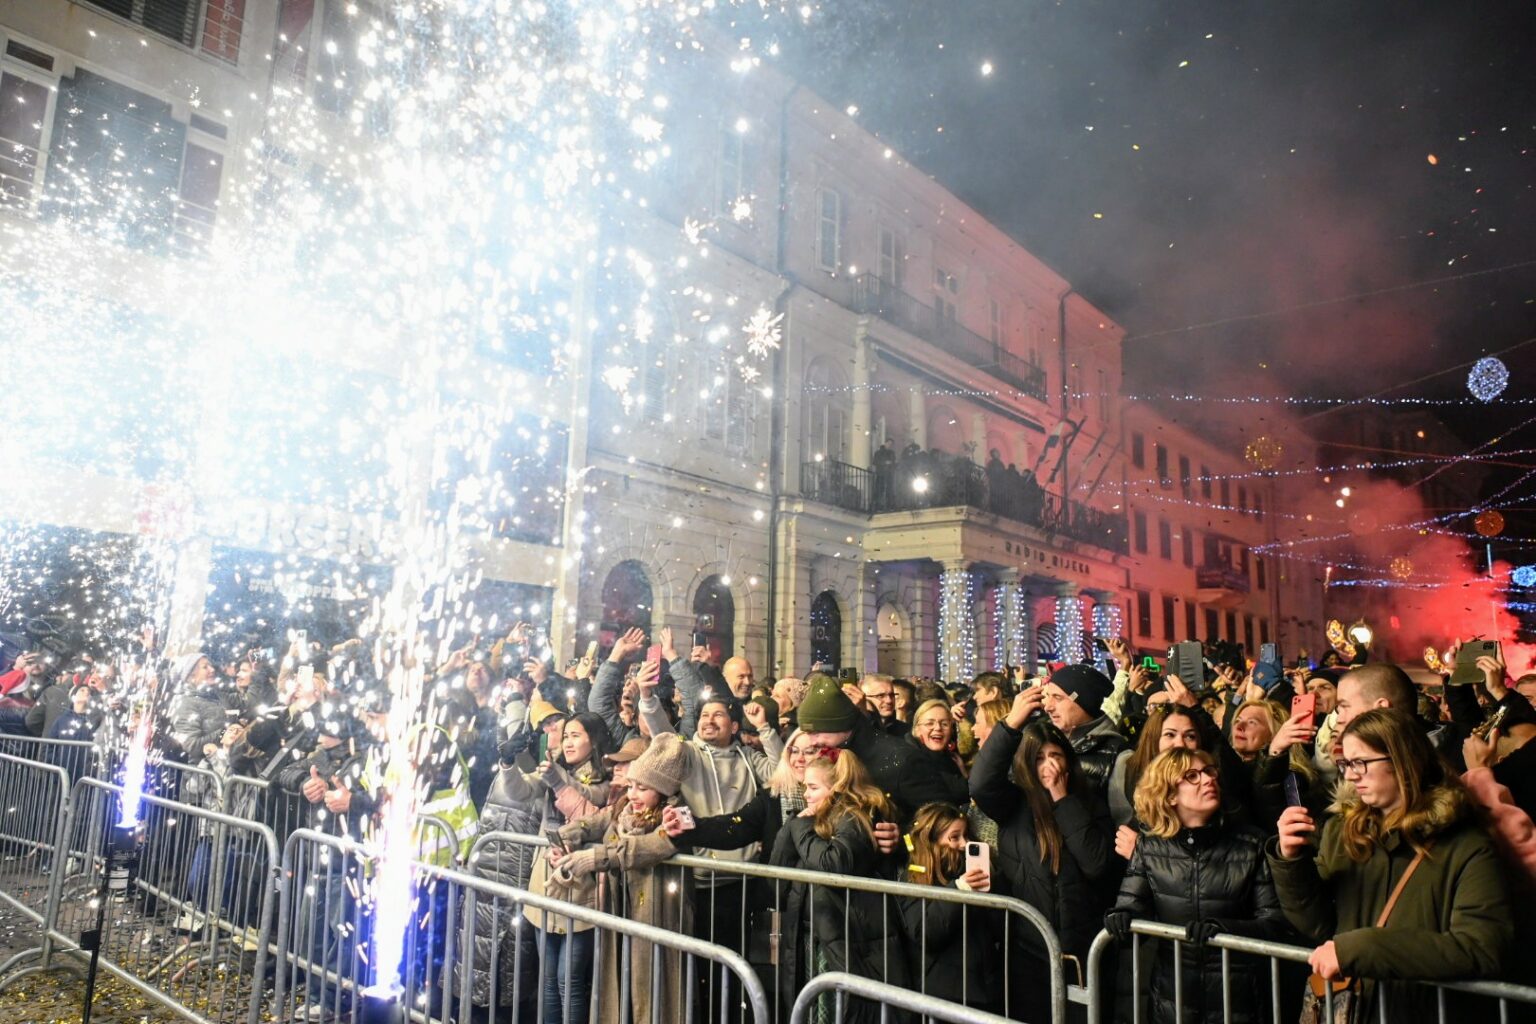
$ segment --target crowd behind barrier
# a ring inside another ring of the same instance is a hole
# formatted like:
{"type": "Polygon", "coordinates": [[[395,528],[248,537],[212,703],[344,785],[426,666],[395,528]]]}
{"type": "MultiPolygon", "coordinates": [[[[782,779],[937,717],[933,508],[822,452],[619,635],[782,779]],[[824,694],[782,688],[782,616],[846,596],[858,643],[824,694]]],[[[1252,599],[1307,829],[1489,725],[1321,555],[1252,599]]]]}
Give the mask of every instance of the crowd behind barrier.
{"type": "Polygon", "coordinates": [[[784,1022],[798,1011],[818,1020],[995,1013],[1014,1020],[1296,1021],[1443,1020],[1495,1007],[1503,1019],[1524,1018],[1536,996],[1515,970],[1536,889],[1536,675],[1511,680],[1496,646],[1478,660],[1474,684],[1424,688],[1380,660],[1282,667],[1222,643],[1150,668],[1119,638],[1107,638],[1108,660],[984,673],[963,684],[826,673],[759,681],[750,662],[629,629],[607,651],[555,667],[534,631],[522,625],[488,646],[475,638],[430,671],[416,727],[391,767],[383,737],[391,698],[363,640],[293,649],[279,662],[250,651],[222,666],[201,653],[118,671],[89,661],[52,675],[30,657],[0,679],[0,898],[35,927],[37,945],[0,966],[0,986],[55,964],[77,965],[102,905],[101,968],[197,1021],[348,1020],[374,973],[379,910],[408,902],[400,977],[415,1020],[784,1022]],[[94,903],[115,848],[126,736],[152,736],[129,886],[94,903]],[[414,883],[379,891],[379,811],[396,785],[415,787],[414,883]]]}

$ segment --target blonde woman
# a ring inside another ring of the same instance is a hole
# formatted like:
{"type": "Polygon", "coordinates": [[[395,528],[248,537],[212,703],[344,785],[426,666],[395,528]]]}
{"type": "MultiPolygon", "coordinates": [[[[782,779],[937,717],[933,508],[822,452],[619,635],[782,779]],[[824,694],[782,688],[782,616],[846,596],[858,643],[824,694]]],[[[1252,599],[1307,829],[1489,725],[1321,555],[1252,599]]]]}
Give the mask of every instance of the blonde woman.
{"type": "Polygon", "coordinates": [[[1252,823],[1270,835],[1274,834],[1278,818],[1287,805],[1286,782],[1288,774],[1293,777],[1303,804],[1319,812],[1327,805],[1326,786],[1321,784],[1310,746],[1316,731],[1301,721],[1291,724],[1289,710],[1280,703],[1269,700],[1249,700],[1236,708],[1231,742],[1242,761],[1251,790],[1252,823]]]}
{"type": "Polygon", "coordinates": [[[1119,939],[1125,939],[1132,919],[1145,919],[1185,927],[1187,941],[1176,969],[1173,943],[1163,943],[1151,978],[1150,1001],[1154,1024],[1230,1021],[1239,1024],[1265,1020],[1264,963],[1233,954],[1228,970],[1232,1016],[1224,1017],[1222,951],[1204,944],[1216,934],[1234,934],[1252,938],[1277,939],[1286,931],[1283,916],[1263,853],[1261,832],[1229,826],[1221,816],[1222,797],[1216,761],[1207,751],[1178,746],[1161,753],[1143,773],[1134,793],[1134,809],[1142,827],[1114,908],[1106,917],[1106,928],[1119,939]],[[1175,1014],[1175,969],[1183,971],[1183,1021],[1175,1014]]]}
{"type": "Polygon", "coordinates": [[[963,806],[970,801],[965,767],[956,749],[956,722],[950,707],[943,700],[930,700],[921,704],[914,715],[910,739],[917,748],[916,762],[942,786],[944,802],[963,806]]]}

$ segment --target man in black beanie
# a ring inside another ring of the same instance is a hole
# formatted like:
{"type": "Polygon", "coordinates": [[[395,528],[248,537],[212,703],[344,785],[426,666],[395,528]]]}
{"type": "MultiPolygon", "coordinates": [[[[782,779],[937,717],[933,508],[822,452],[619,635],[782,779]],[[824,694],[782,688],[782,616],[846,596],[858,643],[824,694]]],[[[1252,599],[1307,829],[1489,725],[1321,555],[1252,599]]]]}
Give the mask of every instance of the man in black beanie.
{"type": "Polygon", "coordinates": [[[1051,720],[1068,738],[1078,756],[1084,775],[1102,796],[1105,791],[1117,756],[1129,743],[1110,718],[1102,712],[1102,706],[1113,690],[1113,682],[1091,665],[1065,665],[1053,673],[1041,689],[1042,707],[1051,720]]]}

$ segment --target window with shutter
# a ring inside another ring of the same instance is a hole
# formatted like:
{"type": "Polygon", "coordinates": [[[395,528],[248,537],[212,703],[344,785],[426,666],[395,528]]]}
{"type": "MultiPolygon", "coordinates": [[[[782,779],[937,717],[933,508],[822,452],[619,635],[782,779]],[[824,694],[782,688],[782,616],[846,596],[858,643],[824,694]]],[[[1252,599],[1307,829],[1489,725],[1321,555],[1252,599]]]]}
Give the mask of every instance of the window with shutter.
{"type": "Polygon", "coordinates": [[[197,18],[198,0],[86,0],[90,5],[142,26],[147,30],[187,46],[193,45],[197,18]]]}
{"type": "Polygon", "coordinates": [[[645,364],[639,412],[644,421],[655,423],[663,422],[667,416],[668,366],[667,350],[660,347],[645,364]]]}
{"type": "Polygon", "coordinates": [[[187,250],[198,250],[205,246],[211,237],[217,211],[224,157],[215,151],[189,142],[186,147],[182,168],[182,176],[176,213],[176,239],[178,247],[187,250]]]}

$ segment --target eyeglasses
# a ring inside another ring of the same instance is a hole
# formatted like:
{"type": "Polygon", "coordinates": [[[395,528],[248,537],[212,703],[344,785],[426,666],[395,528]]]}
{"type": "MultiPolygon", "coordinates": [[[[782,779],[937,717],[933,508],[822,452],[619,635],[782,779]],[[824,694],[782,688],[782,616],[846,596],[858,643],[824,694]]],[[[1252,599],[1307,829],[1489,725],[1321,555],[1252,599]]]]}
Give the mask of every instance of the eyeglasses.
{"type": "Polygon", "coordinates": [[[802,759],[807,759],[813,757],[817,752],[818,748],[814,747],[791,747],[788,752],[791,758],[802,759]]]}
{"type": "Polygon", "coordinates": [[[894,700],[894,692],[889,691],[882,693],[865,693],[866,698],[873,701],[879,701],[894,700]]]}
{"type": "Polygon", "coordinates": [[[1379,762],[1391,761],[1391,757],[1384,757],[1353,759],[1339,758],[1335,763],[1341,774],[1345,776],[1363,776],[1369,765],[1379,762]]]}
{"type": "Polygon", "coordinates": [[[1218,779],[1219,773],[1216,767],[1208,765],[1202,768],[1188,770],[1181,775],[1180,781],[1191,786],[1198,785],[1203,781],[1207,779],[1214,781],[1218,779]]]}

